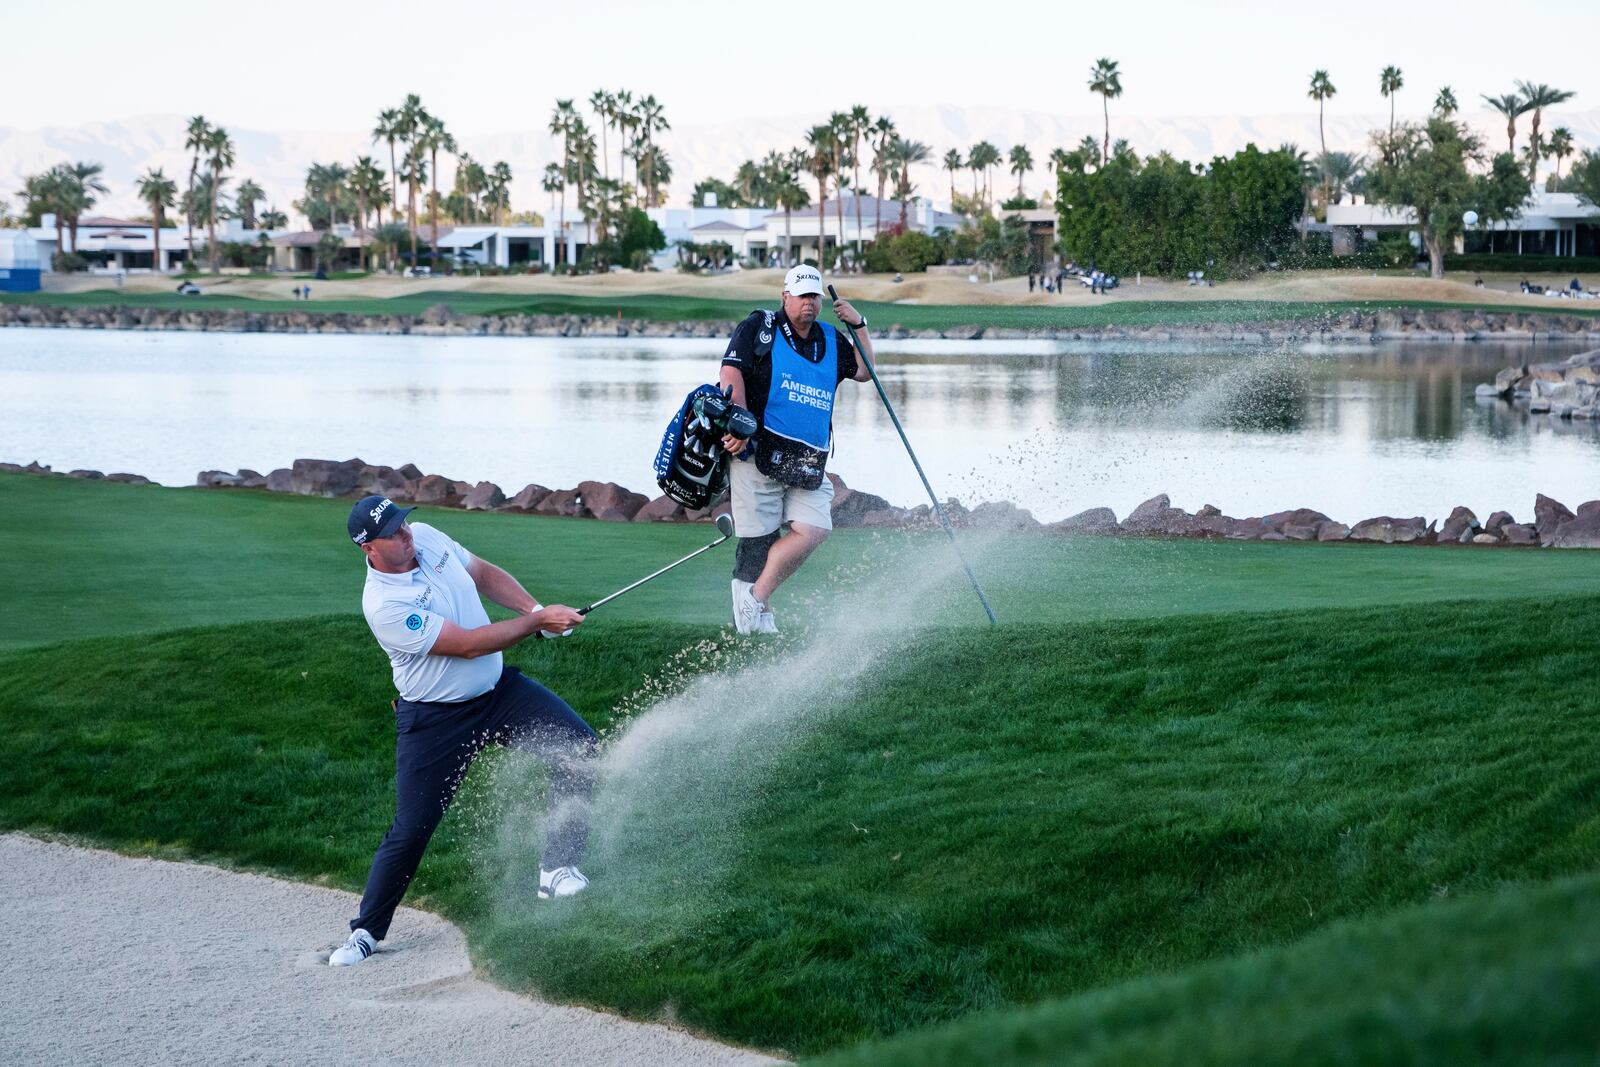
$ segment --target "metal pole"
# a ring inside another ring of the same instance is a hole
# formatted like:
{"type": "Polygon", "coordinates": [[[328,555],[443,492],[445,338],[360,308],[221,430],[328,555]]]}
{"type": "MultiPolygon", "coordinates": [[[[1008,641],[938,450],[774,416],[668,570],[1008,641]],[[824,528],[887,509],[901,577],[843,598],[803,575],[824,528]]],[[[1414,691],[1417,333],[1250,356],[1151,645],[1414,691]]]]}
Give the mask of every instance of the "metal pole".
{"type": "MultiPolygon", "coordinates": [[[[997,624],[998,620],[977,577],[961,552],[952,527],[912,447],[871,361],[866,355],[855,327],[846,324],[854,339],[861,359],[865,365],[890,418],[924,486],[933,508],[975,591],[991,624],[997,624]]],[[[831,299],[837,302],[838,298],[835,288],[830,285],[826,288],[831,299]]]]}

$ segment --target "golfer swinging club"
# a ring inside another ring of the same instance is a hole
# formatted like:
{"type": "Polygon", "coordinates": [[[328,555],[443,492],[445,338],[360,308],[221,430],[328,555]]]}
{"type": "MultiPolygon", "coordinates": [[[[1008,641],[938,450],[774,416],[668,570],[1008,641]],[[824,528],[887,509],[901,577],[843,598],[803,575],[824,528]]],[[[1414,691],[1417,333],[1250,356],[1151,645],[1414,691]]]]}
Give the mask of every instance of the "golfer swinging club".
{"type": "MultiPolygon", "coordinates": [[[[770,606],[774,592],[830,534],[833,487],[823,473],[831,443],[833,405],[838,384],[846,380],[870,381],[870,373],[848,338],[834,327],[817,321],[824,289],[819,269],[801,264],[786,272],[780,312],[756,310],[736,328],[722,361],[719,383],[732,389],[732,402],[753,412],[760,426],[749,442],[752,455],[743,455],[747,441],[730,435],[722,439],[724,447],[742,461],[733,463],[730,475],[731,509],[738,541],[732,588],[734,623],[739,634],[778,632],[770,606]],[[790,523],[789,535],[779,537],[782,524],[790,523]]],[[[865,333],[866,319],[842,298],[831,305],[841,322],[858,330],[867,360],[873,356],[871,341],[865,333]]]]}
{"type": "Polygon", "coordinates": [[[396,690],[396,815],[374,858],[358,916],[350,922],[350,938],[330,955],[331,966],[350,966],[368,958],[383,939],[430,840],[475,757],[491,742],[534,752],[551,765],[550,817],[537,894],[540,899],[575,895],[589,884],[576,865],[585,846],[596,734],[562,699],[502,662],[502,651],[541,631],[559,633],[582,624],[583,616],[567,605],[542,606],[510,573],[476,556],[432,526],[405,521],[412,508],[401,508],[383,496],[371,495],[358,501],[348,517],[348,534],[367,559],[362,609],[374,636],[390,658],[396,690]],[[518,613],[515,617],[491,624],[480,596],[518,613]]]}

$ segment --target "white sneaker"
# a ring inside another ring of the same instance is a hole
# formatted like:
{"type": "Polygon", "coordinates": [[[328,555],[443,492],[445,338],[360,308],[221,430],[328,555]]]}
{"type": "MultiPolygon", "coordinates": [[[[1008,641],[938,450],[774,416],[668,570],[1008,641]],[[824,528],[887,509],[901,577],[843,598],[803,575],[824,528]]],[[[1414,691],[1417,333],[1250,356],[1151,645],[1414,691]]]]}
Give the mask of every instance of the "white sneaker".
{"type": "Polygon", "coordinates": [[[758,626],[756,632],[763,634],[777,634],[779,631],[776,625],[774,614],[771,611],[763,610],[759,616],[758,626]]]}
{"type": "Polygon", "coordinates": [[[565,866],[551,870],[541,869],[538,895],[539,899],[573,896],[585,890],[589,884],[587,878],[574,866],[565,866]]]}
{"type": "Polygon", "coordinates": [[[753,597],[753,583],[747,583],[735,579],[732,584],[733,588],[733,619],[737,633],[747,635],[759,632],[761,615],[766,607],[753,597]]]}
{"type": "Polygon", "coordinates": [[[336,967],[351,966],[367,959],[376,951],[376,942],[365,929],[357,929],[351,933],[346,942],[330,954],[329,964],[336,967]]]}

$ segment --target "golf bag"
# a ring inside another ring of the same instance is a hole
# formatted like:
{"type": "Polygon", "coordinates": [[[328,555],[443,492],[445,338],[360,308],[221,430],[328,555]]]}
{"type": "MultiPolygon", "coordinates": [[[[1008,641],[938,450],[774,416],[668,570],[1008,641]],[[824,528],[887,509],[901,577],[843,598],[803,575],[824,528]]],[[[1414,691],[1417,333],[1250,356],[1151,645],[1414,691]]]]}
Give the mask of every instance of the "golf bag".
{"type": "Polygon", "coordinates": [[[720,443],[725,434],[747,439],[756,432],[757,421],[749,411],[732,403],[731,389],[721,390],[711,385],[700,385],[690,392],[666,429],[654,463],[658,485],[665,494],[691,510],[701,510],[710,506],[726,491],[730,456],[720,443]]]}

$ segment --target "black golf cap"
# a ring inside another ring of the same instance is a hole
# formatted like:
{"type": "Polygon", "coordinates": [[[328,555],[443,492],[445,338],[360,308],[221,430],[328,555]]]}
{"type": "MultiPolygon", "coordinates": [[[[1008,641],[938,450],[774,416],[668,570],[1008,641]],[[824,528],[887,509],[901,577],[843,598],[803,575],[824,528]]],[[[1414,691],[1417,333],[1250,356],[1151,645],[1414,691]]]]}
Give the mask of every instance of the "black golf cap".
{"type": "Polygon", "coordinates": [[[415,507],[401,508],[387,497],[375,494],[364,497],[353,506],[348,519],[347,527],[350,538],[358,546],[375,539],[391,536],[399,529],[405,518],[415,507]]]}

